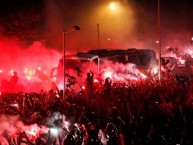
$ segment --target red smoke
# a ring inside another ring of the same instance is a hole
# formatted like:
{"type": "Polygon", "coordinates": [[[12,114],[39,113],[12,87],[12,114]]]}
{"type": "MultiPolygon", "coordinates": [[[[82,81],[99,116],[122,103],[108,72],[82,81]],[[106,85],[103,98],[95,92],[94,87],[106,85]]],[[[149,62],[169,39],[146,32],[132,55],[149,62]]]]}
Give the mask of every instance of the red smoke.
{"type": "MultiPolygon", "coordinates": [[[[12,75],[12,72],[15,71],[17,72],[19,79],[18,85],[20,85],[20,89],[23,88],[22,90],[27,92],[28,91],[39,91],[42,89],[46,90],[50,89],[51,85],[50,85],[52,80],[49,78],[51,68],[57,66],[58,60],[61,56],[61,54],[53,49],[49,48],[47,48],[40,42],[34,42],[32,45],[28,46],[24,45],[24,43],[20,43],[13,40],[4,39],[0,39],[0,80],[6,80],[8,81],[12,75]]],[[[2,85],[1,83],[1,87],[0,89],[2,89],[2,85]]],[[[20,91],[19,89],[16,91],[20,91]]]]}

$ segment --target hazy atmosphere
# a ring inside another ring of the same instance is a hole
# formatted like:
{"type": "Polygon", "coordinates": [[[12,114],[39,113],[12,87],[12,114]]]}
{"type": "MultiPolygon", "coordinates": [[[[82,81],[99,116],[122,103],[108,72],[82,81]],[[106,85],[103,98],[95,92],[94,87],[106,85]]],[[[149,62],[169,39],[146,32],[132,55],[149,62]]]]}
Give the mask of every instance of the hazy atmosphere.
{"type": "MultiPolygon", "coordinates": [[[[1,20],[0,24],[1,28],[1,35],[25,41],[29,43],[38,40],[45,44],[45,46],[53,48],[60,51],[62,50],[63,42],[63,35],[62,33],[64,29],[68,31],[75,25],[79,26],[81,30],[74,33],[68,33],[66,36],[66,44],[69,51],[80,51],[99,48],[128,48],[132,47],[143,48],[156,48],[158,21],[158,1],[154,0],[119,0],[115,1],[107,0],[95,0],[91,1],[85,0],[77,1],[79,0],[36,0],[32,2],[31,1],[17,0],[13,2],[11,0],[7,1],[3,0],[1,6],[1,20]],[[109,5],[112,2],[117,5],[109,5]]],[[[192,2],[189,0],[182,1],[176,0],[161,0],[160,5],[160,21],[162,44],[163,48],[167,46],[183,47],[191,39],[193,30],[192,29],[192,2]]]]}
{"type": "MultiPolygon", "coordinates": [[[[95,49],[107,48],[114,49],[125,49],[129,48],[152,49],[158,52],[158,26],[160,26],[161,40],[161,50],[164,52],[168,47],[174,47],[184,51],[191,47],[193,32],[192,2],[188,0],[181,1],[177,0],[114,0],[80,0],[32,0],[2,0],[0,3],[0,38],[0,58],[1,60],[0,65],[1,77],[3,78],[15,70],[28,79],[31,79],[35,72],[41,71],[49,79],[50,70],[58,65],[58,60],[63,56],[64,44],[65,39],[65,50],[66,54],[95,49]],[[73,31],[73,26],[75,26],[81,29],[78,31],[73,31]],[[158,3],[160,7],[160,12],[158,9],[158,3]],[[159,11],[160,19],[158,19],[158,13],[159,11]]],[[[41,82],[41,80],[36,79],[41,82]]]]}
{"type": "Polygon", "coordinates": [[[193,17],[193,0],[0,0],[0,145],[119,145],[193,145],[193,17]]]}

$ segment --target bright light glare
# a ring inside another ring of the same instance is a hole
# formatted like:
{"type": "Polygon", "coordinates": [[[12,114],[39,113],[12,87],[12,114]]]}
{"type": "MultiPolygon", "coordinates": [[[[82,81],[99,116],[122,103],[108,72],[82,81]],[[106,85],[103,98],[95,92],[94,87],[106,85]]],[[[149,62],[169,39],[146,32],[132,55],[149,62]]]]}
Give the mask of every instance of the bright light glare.
{"type": "Polygon", "coordinates": [[[31,130],[27,131],[26,132],[31,135],[36,136],[36,132],[34,131],[29,131],[31,130]]]}
{"type": "Polygon", "coordinates": [[[191,56],[193,54],[192,50],[188,49],[187,48],[186,53],[189,53],[191,56]]]}
{"type": "Polygon", "coordinates": [[[116,9],[116,5],[115,2],[111,2],[109,5],[109,7],[111,10],[115,10],[116,9]]]}
{"type": "Polygon", "coordinates": [[[123,11],[123,7],[121,6],[119,2],[111,2],[110,4],[109,2],[108,9],[109,9],[108,12],[110,9],[110,13],[114,15],[115,16],[116,15],[117,16],[121,16],[119,14],[123,11]]]}
{"type": "Polygon", "coordinates": [[[144,74],[141,74],[142,79],[146,79],[148,77],[144,74]]]}
{"type": "Polygon", "coordinates": [[[185,60],[181,59],[179,59],[180,64],[184,65],[185,64],[185,60]]]}
{"type": "Polygon", "coordinates": [[[12,70],[14,69],[10,70],[10,73],[13,77],[14,73],[14,70],[12,70]]]}
{"type": "Polygon", "coordinates": [[[41,69],[40,65],[38,68],[39,72],[41,69]]]}
{"type": "Polygon", "coordinates": [[[100,82],[96,79],[94,79],[94,83],[97,83],[100,82]]]}
{"type": "Polygon", "coordinates": [[[103,75],[104,75],[104,78],[109,78],[107,77],[112,78],[113,73],[110,71],[105,71],[103,75]]]}
{"type": "Polygon", "coordinates": [[[151,73],[154,74],[158,74],[158,67],[154,66],[152,69],[151,73]]]}
{"type": "Polygon", "coordinates": [[[86,89],[85,86],[80,87],[84,90],[86,89]]]}
{"type": "Polygon", "coordinates": [[[18,104],[12,104],[12,106],[17,107],[18,107],[18,104]]]}
{"type": "Polygon", "coordinates": [[[60,82],[58,85],[58,89],[61,90],[63,90],[64,86],[63,82],[60,82]]]}
{"type": "Polygon", "coordinates": [[[28,80],[31,80],[31,77],[30,76],[26,76],[27,81],[28,80]]]}
{"type": "Polygon", "coordinates": [[[57,128],[51,128],[50,130],[52,135],[54,135],[55,136],[59,134],[59,132],[57,128]]]}

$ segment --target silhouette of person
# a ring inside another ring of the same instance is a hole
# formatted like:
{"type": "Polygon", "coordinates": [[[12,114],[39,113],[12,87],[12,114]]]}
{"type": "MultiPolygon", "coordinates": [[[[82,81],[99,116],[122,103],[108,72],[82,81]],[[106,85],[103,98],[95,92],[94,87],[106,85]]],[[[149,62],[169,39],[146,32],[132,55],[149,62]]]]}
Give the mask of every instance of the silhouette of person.
{"type": "Polygon", "coordinates": [[[9,82],[10,87],[13,88],[18,84],[18,80],[19,80],[16,70],[15,72],[14,70],[13,75],[10,79],[9,82]]]}
{"type": "Polygon", "coordinates": [[[90,70],[87,74],[86,81],[86,99],[87,101],[89,106],[90,106],[92,101],[92,98],[93,86],[94,88],[93,83],[94,73],[91,71],[90,70]]]}
{"type": "Polygon", "coordinates": [[[112,81],[108,76],[105,80],[104,87],[104,92],[106,96],[111,96],[111,89],[112,81]]]}
{"type": "Polygon", "coordinates": [[[89,71],[87,74],[86,82],[87,84],[87,88],[92,88],[93,86],[93,79],[94,75],[92,71],[89,71]]]}

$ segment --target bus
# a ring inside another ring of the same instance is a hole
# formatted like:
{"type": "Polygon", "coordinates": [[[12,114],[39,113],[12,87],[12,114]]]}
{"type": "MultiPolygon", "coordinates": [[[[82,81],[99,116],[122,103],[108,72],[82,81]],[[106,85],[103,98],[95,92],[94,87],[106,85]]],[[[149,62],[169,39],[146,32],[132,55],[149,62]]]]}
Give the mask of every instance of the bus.
{"type": "MultiPolygon", "coordinates": [[[[93,70],[96,75],[96,72],[99,76],[102,72],[102,67],[104,67],[106,61],[111,62],[112,66],[116,63],[117,64],[121,64],[122,66],[126,66],[129,64],[134,64],[138,69],[143,71],[144,72],[148,72],[152,67],[152,66],[157,64],[156,56],[156,52],[154,50],[150,49],[139,49],[135,48],[123,49],[108,49],[104,48],[106,49],[96,49],[90,50],[86,52],[79,52],[75,54],[66,55],[64,60],[63,61],[59,60],[61,65],[57,65],[59,66],[55,68],[55,71],[52,70],[52,74],[51,76],[55,76],[53,74],[57,74],[56,76],[64,76],[64,67],[65,66],[66,71],[65,72],[68,73],[73,72],[71,71],[76,72],[77,77],[78,76],[82,73],[89,70],[93,70]]],[[[108,67],[110,66],[105,66],[108,67]]]]}

